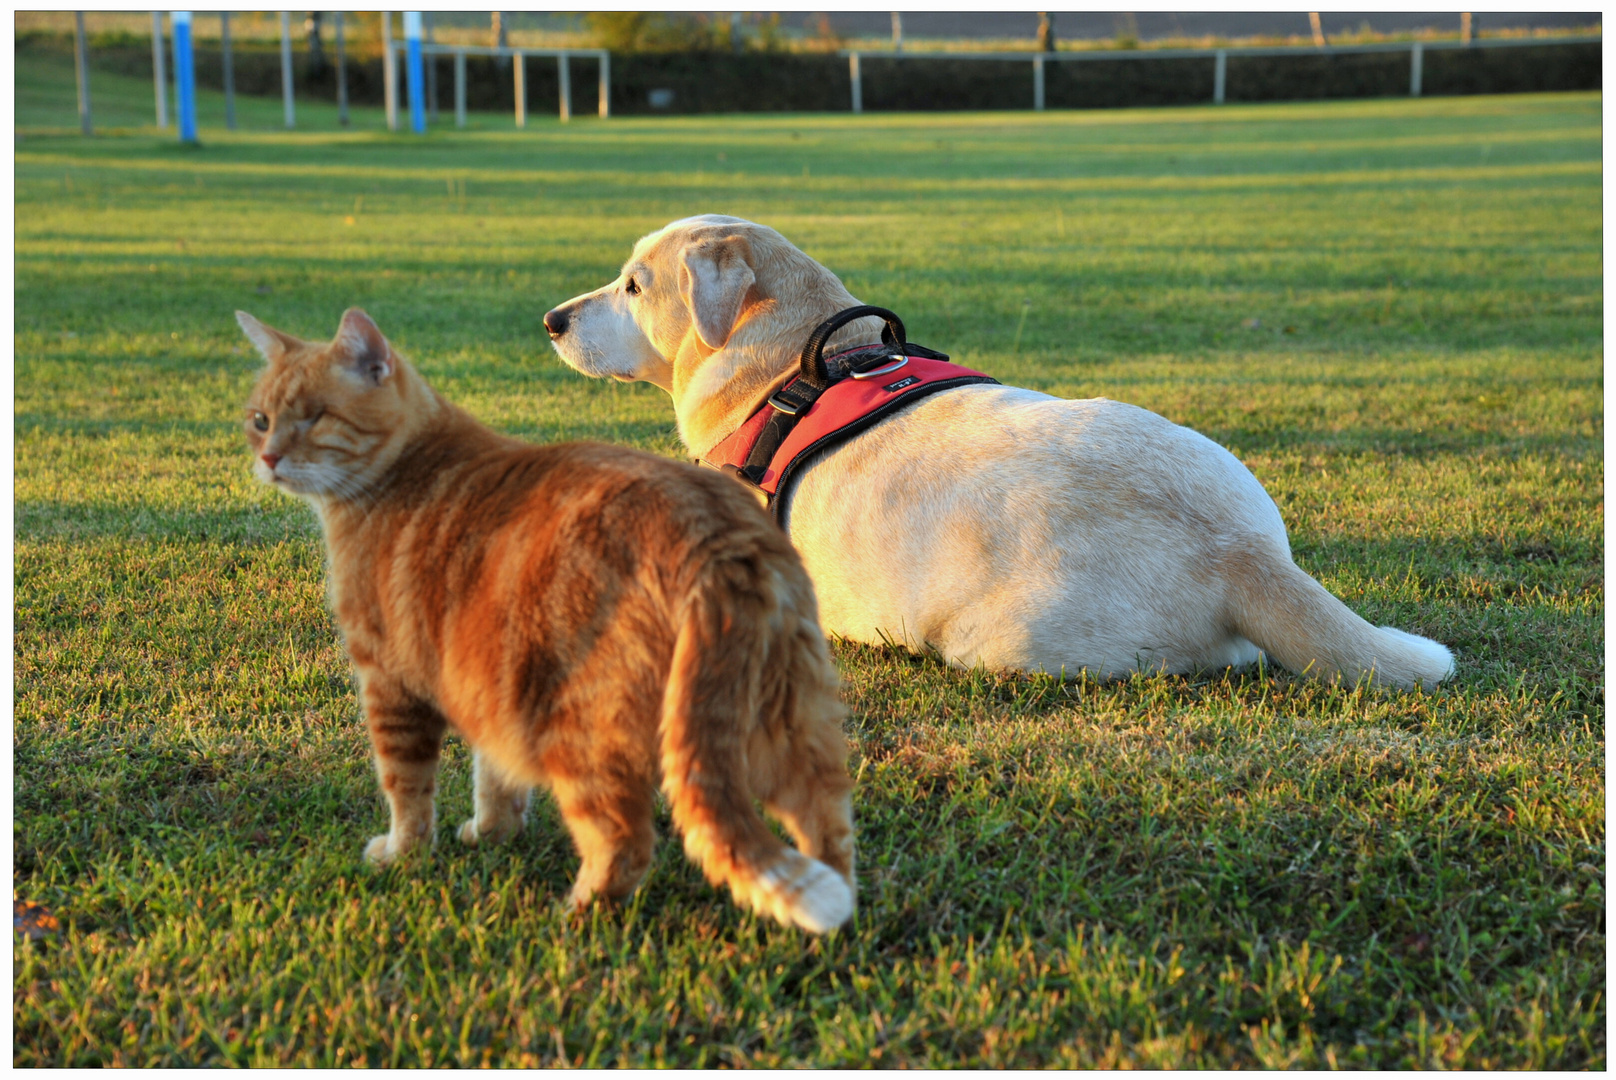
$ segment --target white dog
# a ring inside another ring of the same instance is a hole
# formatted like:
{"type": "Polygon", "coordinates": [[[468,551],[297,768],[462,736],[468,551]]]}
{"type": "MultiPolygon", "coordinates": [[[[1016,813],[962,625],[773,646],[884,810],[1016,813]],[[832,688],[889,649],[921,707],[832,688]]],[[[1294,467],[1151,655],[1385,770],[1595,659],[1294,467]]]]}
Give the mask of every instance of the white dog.
{"type": "MultiPolygon", "coordinates": [[[[1114,677],[1138,670],[1180,672],[1252,664],[1263,653],[1295,672],[1429,688],[1453,673],[1453,656],[1438,642],[1365,622],[1293,563],[1281,514],[1255,477],[1227,449],[1144,409],[1104,399],[1066,400],[1025,389],[990,384],[958,387],[925,397],[811,461],[788,492],[784,520],[817,588],[825,629],[855,640],[934,648],[954,664],[1114,677]]],[[[545,325],[561,358],[586,375],[653,382],[672,395],[682,441],[699,457],[736,430],[797,372],[799,353],[817,324],[859,303],[830,272],[768,227],[711,214],[677,221],[639,241],[617,280],[547,312],[545,325]]],[[[868,317],[842,328],[824,352],[875,340],[882,322],[868,317]]]]}

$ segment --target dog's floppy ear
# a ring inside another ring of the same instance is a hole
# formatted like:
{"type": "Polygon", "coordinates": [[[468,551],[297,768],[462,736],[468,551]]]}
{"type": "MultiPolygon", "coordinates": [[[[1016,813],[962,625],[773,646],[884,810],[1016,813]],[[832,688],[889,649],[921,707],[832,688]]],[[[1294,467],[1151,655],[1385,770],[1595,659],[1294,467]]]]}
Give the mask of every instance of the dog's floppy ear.
{"type": "Polygon", "coordinates": [[[709,347],[715,350],[722,348],[728,340],[740,315],[745,297],[755,282],[755,274],[749,262],[750,250],[744,236],[729,236],[694,241],[681,252],[679,279],[680,294],[691,314],[698,336],[709,347]]]}
{"type": "Polygon", "coordinates": [[[267,326],[245,311],[238,310],[235,317],[245,334],[267,361],[273,364],[279,361],[291,349],[302,344],[298,339],[267,326]]]}
{"type": "Polygon", "coordinates": [[[380,385],[394,370],[390,346],[375,323],[361,308],[349,308],[344,315],[333,344],[334,348],[354,373],[371,385],[380,385]]]}

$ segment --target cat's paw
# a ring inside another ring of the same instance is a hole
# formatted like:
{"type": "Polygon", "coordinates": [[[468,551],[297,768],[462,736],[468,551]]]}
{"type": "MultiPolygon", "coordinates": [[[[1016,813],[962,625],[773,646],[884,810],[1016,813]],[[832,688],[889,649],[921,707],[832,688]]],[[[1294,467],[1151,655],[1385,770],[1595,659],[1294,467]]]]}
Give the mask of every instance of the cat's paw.
{"type": "Polygon", "coordinates": [[[573,886],[566,897],[566,905],[574,912],[581,912],[589,907],[597,898],[598,894],[596,888],[581,881],[577,881],[573,886]]]}
{"type": "Polygon", "coordinates": [[[511,816],[490,823],[474,817],[466,820],[459,828],[457,834],[462,843],[468,845],[493,845],[502,843],[512,838],[522,828],[522,818],[518,816],[511,816]]]}
{"type": "Polygon", "coordinates": [[[373,867],[384,867],[396,861],[405,852],[399,851],[393,842],[392,834],[383,834],[372,838],[367,844],[364,851],[364,860],[373,867]]]}
{"type": "Polygon", "coordinates": [[[520,823],[505,822],[488,827],[480,826],[477,818],[473,817],[462,823],[457,834],[462,843],[470,846],[499,844],[510,838],[516,831],[520,823]]]}
{"type": "Polygon", "coordinates": [[[601,883],[599,879],[592,880],[586,876],[580,876],[569,891],[564,905],[575,913],[583,913],[597,905],[609,911],[620,910],[634,890],[632,883],[626,888],[601,883]]]}

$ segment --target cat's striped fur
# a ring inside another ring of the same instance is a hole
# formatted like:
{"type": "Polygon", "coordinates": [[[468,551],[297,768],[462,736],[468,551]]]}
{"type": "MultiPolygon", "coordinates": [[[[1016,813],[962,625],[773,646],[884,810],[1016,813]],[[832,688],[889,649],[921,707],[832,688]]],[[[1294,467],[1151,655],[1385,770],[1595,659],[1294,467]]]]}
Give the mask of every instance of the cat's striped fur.
{"type": "Polygon", "coordinates": [[[389,344],[368,316],[354,308],[330,344],[307,344],[238,312],[239,323],[268,361],[251,395],[244,424],[259,478],[314,504],[326,535],[331,602],[357,672],[380,782],[391,809],[391,830],[369,842],[366,857],[385,864],[432,840],[440,742],[453,729],[475,749],[475,813],[458,831],[468,844],[502,840],[522,826],[532,785],[550,786],[583,860],[570,898],[577,904],[632,893],[652,860],[654,792],[660,782],[691,857],[742,903],[808,931],[825,931],[849,919],[854,905],[852,821],[838,679],[819,625],[811,585],[788,541],[747,493],[726,477],[645,453],[597,444],[531,445],[494,433],[439,396],[389,344]],[[754,797],[784,824],[801,850],[782,845],[758,815],[754,797]]]}

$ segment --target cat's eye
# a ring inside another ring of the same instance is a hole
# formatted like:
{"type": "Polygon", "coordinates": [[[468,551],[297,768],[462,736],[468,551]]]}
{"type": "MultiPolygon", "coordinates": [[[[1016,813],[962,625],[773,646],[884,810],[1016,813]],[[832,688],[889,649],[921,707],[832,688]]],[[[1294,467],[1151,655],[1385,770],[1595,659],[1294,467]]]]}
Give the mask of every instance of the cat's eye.
{"type": "Polygon", "coordinates": [[[270,425],[270,421],[266,414],[259,412],[254,412],[252,418],[252,422],[255,429],[260,432],[268,432],[270,425]]]}
{"type": "Polygon", "coordinates": [[[630,278],[625,286],[625,290],[629,296],[635,296],[640,294],[641,288],[634,278],[630,278]]]}

